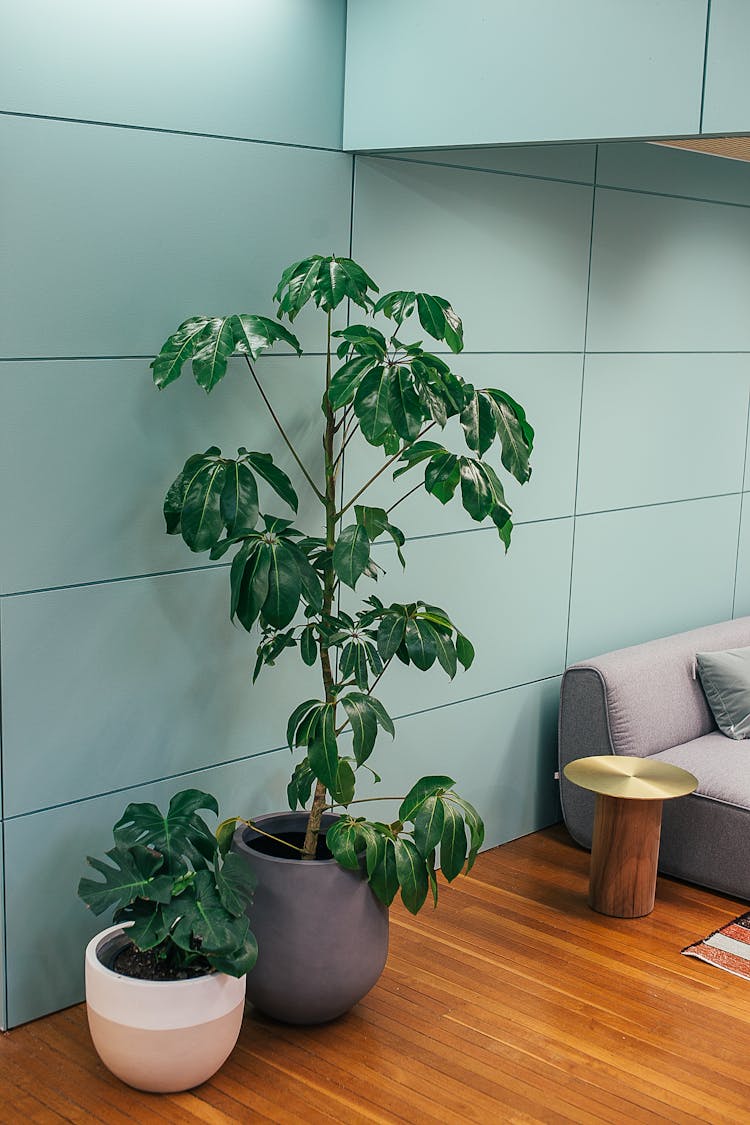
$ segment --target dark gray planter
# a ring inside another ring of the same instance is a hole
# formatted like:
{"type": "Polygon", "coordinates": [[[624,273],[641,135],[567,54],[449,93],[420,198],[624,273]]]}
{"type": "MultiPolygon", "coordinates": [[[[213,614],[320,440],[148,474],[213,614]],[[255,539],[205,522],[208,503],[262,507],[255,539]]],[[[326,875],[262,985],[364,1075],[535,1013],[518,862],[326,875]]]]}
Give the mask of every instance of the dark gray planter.
{"type": "MultiPolygon", "coordinates": [[[[367,994],[382,973],[388,953],[388,912],[359,873],[342,869],[334,859],[305,861],[263,855],[247,845],[260,834],[247,827],[237,829],[231,848],[248,859],[258,879],[253,905],[248,910],[252,930],[256,936],[259,950],[257,964],[247,977],[247,999],[263,1013],[289,1024],[313,1024],[325,1022],[342,1015],[367,994]]],[[[303,812],[268,814],[253,821],[270,834],[305,830],[307,814],[303,812]]],[[[329,826],[336,818],[328,814],[322,826],[329,826]]]]}

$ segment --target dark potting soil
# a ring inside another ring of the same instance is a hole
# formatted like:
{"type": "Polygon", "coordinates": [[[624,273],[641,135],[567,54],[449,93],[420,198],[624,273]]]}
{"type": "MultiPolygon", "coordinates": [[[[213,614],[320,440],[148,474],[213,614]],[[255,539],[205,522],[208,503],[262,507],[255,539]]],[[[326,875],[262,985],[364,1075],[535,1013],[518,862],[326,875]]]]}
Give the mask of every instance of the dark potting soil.
{"type": "Polygon", "coordinates": [[[174,966],[168,965],[163,959],[159,959],[153,950],[145,951],[138,950],[133,943],[129,943],[116,954],[109,966],[114,972],[136,979],[154,981],[173,981],[191,979],[207,975],[213,971],[206,958],[199,958],[188,967],[176,970],[174,966]]]}
{"type": "MultiPolygon", "coordinates": [[[[276,858],[291,859],[300,859],[300,852],[293,850],[293,847],[302,848],[304,844],[305,834],[301,832],[292,832],[282,831],[275,834],[279,840],[284,841],[294,846],[289,847],[265,836],[258,836],[245,841],[248,847],[262,854],[276,858]]],[[[318,836],[315,860],[332,860],[332,855],[326,843],[324,834],[318,836]]]]}

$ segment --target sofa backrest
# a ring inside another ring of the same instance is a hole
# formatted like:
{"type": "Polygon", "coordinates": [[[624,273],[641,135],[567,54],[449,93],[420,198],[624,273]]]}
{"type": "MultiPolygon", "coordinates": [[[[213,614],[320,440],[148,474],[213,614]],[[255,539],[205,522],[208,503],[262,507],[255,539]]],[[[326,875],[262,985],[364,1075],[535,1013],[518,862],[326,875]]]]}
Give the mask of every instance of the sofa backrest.
{"type": "Polygon", "coordinates": [[[696,651],[713,651],[750,646],[750,617],[744,617],[615,651],[574,665],[566,671],[566,677],[575,677],[577,672],[587,669],[589,683],[593,672],[604,688],[611,746],[615,753],[645,757],[691,740],[717,729],[699,680],[693,676],[696,651]]]}

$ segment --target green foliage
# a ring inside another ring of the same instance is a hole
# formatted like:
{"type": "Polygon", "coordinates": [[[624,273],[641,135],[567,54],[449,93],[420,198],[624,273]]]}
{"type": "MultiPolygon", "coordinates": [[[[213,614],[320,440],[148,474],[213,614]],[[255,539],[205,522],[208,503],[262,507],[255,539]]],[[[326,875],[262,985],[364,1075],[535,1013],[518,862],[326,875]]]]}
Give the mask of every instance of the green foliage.
{"type": "Polygon", "coordinates": [[[77,893],[96,916],[113,909],[114,923],[131,922],[128,935],[140,951],[153,950],[177,972],[204,957],[212,968],[239,977],[251,969],[258,953],[245,911],[252,898],[255,880],[244,858],[226,853],[199,813],[200,809],[218,813],[216,799],[199,790],[184,790],[173,796],[166,814],[150,803],[130,803],[113,829],[114,847],[107,852],[108,862],[89,856],[86,861],[103,879],[81,878],[77,893]]]}
{"type": "MultiPolygon", "coordinates": [[[[474,647],[442,608],[423,601],[386,604],[371,593],[356,607],[346,591],[377,579],[387,556],[373,545],[389,541],[405,566],[406,533],[391,521],[391,510],[417,487],[443,504],[459,502],[476,523],[491,523],[508,550],[513,520],[500,475],[504,472],[522,485],[530,478],[534,432],[521,406],[506,391],[467,384],[446,360],[463,349],[463,323],[447,299],[433,294],[401,289],[379,296],[376,282],[352,259],[314,254],[286,268],[276,290],[277,320],[245,313],[222,318],[192,317],[169,338],[152,365],[159,388],[175,380],[189,358],[197,381],[209,392],[225,375],[231,355],[243,357],[261,388],[253,363],[264,350],[280,343],[301,354],[301,345],[280,320],[293,321],[308,303],[324,313],[328,329],[322,435],[325,457],[321,480],[304,465],[273,409],[271,415],[301,472],[294,486],[267,454],[241,449],[230,459],[214,446],[189,458],[167,493],[164,510],[167,532],[181,535],[191,551],[208,551],[214,561],[233,551],[229,575],[231,619],[259,635],[253,679],[296,648],[304,665],[321,664],[322,698],[302,701],[288,718],[287,741],[296,760],[286,794],[291,808],[312,806],[313,824],[325,805],[347,808],[356,801],[355,786],[362,769],[369,771],[379,732],[395,735],[394,724],[373,690],[394,662],[425,672],[438,669],[451,678],[474,663],[474,647]],[[383,452],[382,465],[368,482],[345,481],[351,498],[341,497],[343,451],[358,430],[360,439],[383,452]],[[365,492],[388,470],[398,491],[402,475],[411,473],[417,482],[385,508],[368,505],[365,492]],[[301,481],[322,507],[319,535],[293,523],[299,508],[295,487],[301,481]],[[332,331],[332,314],[346,302],[363,320],[332,331]],[[265,513],[268,496],[290,508],[292,520],[265,513]],[[437,353],[406,337],[410,325],[436,343],[437,353]],[[454,420],[446,431],[464,440],[462,449],[432,438],[454,420]]],[[[329,848],[344,867],[363,867],[376,894],[388,904],[399,891],[408,909],[417,912],[430,893],[437,900],[436,863],[449,881],[471,866],[483,839],[483,824],[476,810],[455,793],[451,778],[427,777],[412,788],[390,826],[343,814],[328,833],[329,848]]],[[[153,877],[137,866],[126,876],[136,881],[153,877]]]]}

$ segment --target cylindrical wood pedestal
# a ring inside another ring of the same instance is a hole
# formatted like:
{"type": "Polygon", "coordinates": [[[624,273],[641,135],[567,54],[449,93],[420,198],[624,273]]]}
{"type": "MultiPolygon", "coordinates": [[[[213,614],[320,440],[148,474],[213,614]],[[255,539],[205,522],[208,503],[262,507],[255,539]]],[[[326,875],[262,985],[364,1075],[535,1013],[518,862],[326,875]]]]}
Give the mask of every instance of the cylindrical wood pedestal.
{"type": "Polygon", "coordinates": [[[591,857],[589,904],[596,911],[609,916],[634,918],[649,914],[654,908],[663,800],[624,799],[597,793],[591,857]]]}

